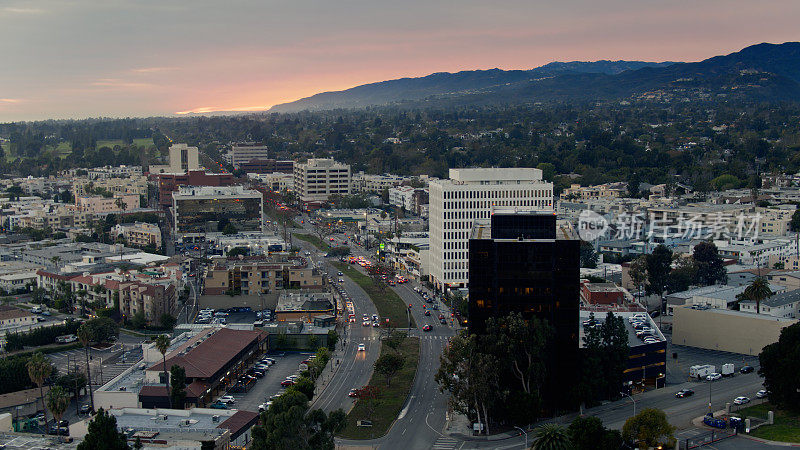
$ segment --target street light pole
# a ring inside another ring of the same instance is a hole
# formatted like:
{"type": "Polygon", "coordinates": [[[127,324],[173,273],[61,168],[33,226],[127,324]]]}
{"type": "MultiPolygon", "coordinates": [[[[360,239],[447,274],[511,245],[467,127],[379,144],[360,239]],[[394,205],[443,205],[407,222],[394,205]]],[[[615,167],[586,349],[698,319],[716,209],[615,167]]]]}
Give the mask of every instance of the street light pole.
{"type": "Polygon", "coordinates": [[[523,429],[517,426],[515,426],[513,427],[519,430],[524,434],[525,438],[525,447],[523,448],[527,449],[528,447],[527,432],[523,429]]]}
{"type": "Polygon", "coordinates": [[[636,402],[634,398],[630,395],[625,393],[620,392],[620,395],[627,396],[632,401],[633,405],[633,416],[637,415],[636,414],[636,402]]]}

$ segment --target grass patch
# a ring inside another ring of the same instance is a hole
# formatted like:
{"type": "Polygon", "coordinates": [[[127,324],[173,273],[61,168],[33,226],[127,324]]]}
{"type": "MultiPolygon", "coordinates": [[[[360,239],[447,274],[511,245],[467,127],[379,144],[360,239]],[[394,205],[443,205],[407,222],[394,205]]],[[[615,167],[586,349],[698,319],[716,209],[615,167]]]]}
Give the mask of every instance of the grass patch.
{"type": "Polygon", "coordinates": [[[774,424],[762,426],[752,431],[750,435],[756,437],[769,440],[794,443],[800,443],[800,414],[788,411],[778,409],[766,401],[765,403],[760,404],[741,409],[734,414],[742,417],[753,416],[766,419],[768,411],[774,411],[774,424]]]}
{"type": "MultiPolygon", "coordinates": [[[[357,421],[367,419],[367,409],[364,403],[357,401],[353,408],[347,416],[347,424],[340,437],[350,439],[368,439],[377,438],[385,435],[400,412],[404,404],[412,386],[419,361],[419,338],[407,338],[401,347],[401,351],[406,361],[403,367],[393,379],[391,385],[387,387],[384,376],[374,372],[368,385],[380,387],[381,391],[380,398],[376,400],[376,404],[371,416],[373,427],[360,427],[356,425],[357,421]]],[[[381,353],[394,351],[382,344],[381,353]]]]}
{"type": "MultiPolygon", "coordinates": [[[[398,327],[404,327],[408,322],[407,304],[388,286],[382,291],[374,284],[372,279],[368,276],[363,274],[349,264],[338,262],[332,264],[358,284],[369,296],[371,300],[376,307],[379,315],[383,319],[388,318],[392,324],[398,327]]],[[[415,328],[416,326],[413,316],[411,316],[411,328],[415,328]]]]}
{"type": "Polygon", "coordinates": [[[123,143],[121,139],[113,139],[109,140],[97,140],[96,144],[96,148],[99,149],[103,147],[108,147],[113,149],[116,146],[123,146],[123,143]]]}
{"type": "Polygon", "coordinates": [[[331,248],[329,245],[316,236],[308,234],[294,234],[294,237],[303,241],[308,242],[312,244],[320,250],[328,252],[331,248]]]}

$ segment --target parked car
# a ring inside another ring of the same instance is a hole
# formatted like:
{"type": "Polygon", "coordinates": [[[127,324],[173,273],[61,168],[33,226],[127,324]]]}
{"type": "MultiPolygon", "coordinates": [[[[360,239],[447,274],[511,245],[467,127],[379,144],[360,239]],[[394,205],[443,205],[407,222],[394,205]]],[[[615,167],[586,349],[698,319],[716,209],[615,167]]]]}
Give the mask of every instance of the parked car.
{"type": "Polygon", "coordinates": [[[712,413],[707,413],[703,420],[703,422],[705,425],[717,428],[724,429],[727,427],[725,420],[718,418],[713,417],[712,413]]]}
{"type": "Polygon", "coordinates": [[[708,375],[706,378],[707,381],[714,381],[718,380],[722,378],[722,376],[720,373],[716,373],[716,372],[708,375]]]}
{"type": "Polygon", "coordinates": [[[281,382],[281,386],[286,387],[292,386],[295,384],[294,381],[287,379],[281,382]]]}
{"type": "Polygon", "coordinates": [[[87,414],[91,412],[91,405],[89,404],[83,404],[80,408],[80,413],[83,414],[87,414]]]}
{"type": "Polygon", "coordinates": [[[445,318],[441,318],[440,321],[441,324],[446,325],[447,323],[446,319],[445,318]]]}
{"type": "Polygon", "coordinates": [[[750,402],[750,400],[748,397],[744,396],[739,396],[734,399],[733,403],[737,405],[742,405],[750,402]]]}
{"type": "Polygon", "coordinates": [[[682,398],[692,396],[694,393],[694,391],[690,389],[682,389],[677,392],[676,392],[675,396],[678,398],[682,398]]]}
{"type": "Polygon", "coordinates": [[[431,312],[428,310],[426,310],[424,314],[426,316],[431,316],[431,312]]]}
{"type": "Polygon", "coordinates": [[[226,395],[219,398],[218,401],[228,404],[233,403],[236,401],[234,397],[230,395],[226,395]]]}
{"type": "Polygon", "coordinates": [[[754,369],[753,367],[749,365],[746,365],[740,368],[740,372],[741,374],[745,374],[750,373],[754,371],[754,369]]]}
{"type": "Polygon", "coordinates": [[[756,394],[756,397],[760,399],[768,397],[769,393],[767,390],[761,389],[763,390],[759,390],[756,394]]]}
{"type": "Polygon", "coordinates": [[[218,401],[215,402],[210,404],[209,407],[209,408],[216,409],[228,409],[228,405],[225,403],[218,401]]]}

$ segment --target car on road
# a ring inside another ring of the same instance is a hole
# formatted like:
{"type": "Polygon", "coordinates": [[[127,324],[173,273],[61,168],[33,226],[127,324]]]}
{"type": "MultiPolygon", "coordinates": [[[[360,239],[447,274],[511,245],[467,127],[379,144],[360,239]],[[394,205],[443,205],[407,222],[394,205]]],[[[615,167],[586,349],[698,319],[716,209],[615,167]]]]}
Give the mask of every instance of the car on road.
{"type": "Polygon", "coordinates": [[[357,397],[357,389],[351,389],[348,394],[349,397],[357,397]]]}
{"type": "Polygon", "coordinates": [[[211,403],[209,406],[209,408],[216,409],[228,409],[228,405],[225,403],[218,401],[217,402],[211,403]]]}
{"type": "Polygon", "coordinates": [[[722,376],[720,373],[716,373],[716,372],[708,375],[706,378],[707,381],[714,381],[718,380],[722,378],[722,376]]]}
{"type": "Polygon", "coordinates": [[[83,414],[87,414],[91,412],[91,405],[89,404],[83,404],[80,408],[80,413],[83,414]]]}
{"type": "Polygon", "coordinates": [[[445,318],[441,318],[440,321],[440,322],[442,325],[446,325],[447,323],[446,319],[445,318]]]}
{"type": "Polygon", "coordinates": [[[367,327],[371,325],[371,322],[369,320],[365,320],[362,322],[362,326],[367,327]]]}
{"type": "Polygon", "coordinates": [[[759,390],[756,394],[756,398],[762,399],[763,398],[767,398],[769,394],[770,393],[766,390],[762,389],[763,390],[759,390]]]}
{"type": "Polygon", "coordinates": [[[379,327],[380,327],[380,323],[378,321],[374,321],[373,323],[372,321],[372,327],[376,328],[379,327]]]}
{"type": "Polygon", "coordinates": [[[431,316],[431,312],[428,310],[426,310],[424,314],[426,316],[431,316]]]}
{"type": "Polygon", "coordinates": [[[745,374],[750,373],[754,371],[754,369],[753,367],[749,365],[746,365],[740,368],[740,372],[741,374],[745,374]]]}
{"type": "Polygon", "coordinates": [[[365,351],[365,344],[363,343],[359,343],[357,349],[359,351],[365,351]]]}
{"type": "Polygon", "coordinates": [[[341,277],[342,275],[343,277],[343,272],[339,271],[337,275],[341,277]]]}
{"type": "Polygon", "coordinates": [[[339,278],[338,281],[340,283],[344,283],[344,279],[343,278],[339,278]]]}
{"type": "Polygon", "coordinates": [[[226,395],[219,398],[218,401],[228,404],[233,403],[236,401],[234,397],[230,395],[226,395]]]}
{"type": "Polygon", "coordinates": [[[744,396],[739,396],[734,399],[733,403],[737,405],[742,405],[750,402],[750,400],[748,397],[744,396]]]}
{"type": "Polygon", "coordinates": [[[682,398],[692,396],[694,393],[694,391],[690,389],[682,389],[677,392],[676,392],[675,396],[678,398],[682,398]]]}
{"type": "Polygon", "coordinates": [[[428,324],[423,327],[423,331],[428,332],[432,330],[432,326],[428,324]]]}

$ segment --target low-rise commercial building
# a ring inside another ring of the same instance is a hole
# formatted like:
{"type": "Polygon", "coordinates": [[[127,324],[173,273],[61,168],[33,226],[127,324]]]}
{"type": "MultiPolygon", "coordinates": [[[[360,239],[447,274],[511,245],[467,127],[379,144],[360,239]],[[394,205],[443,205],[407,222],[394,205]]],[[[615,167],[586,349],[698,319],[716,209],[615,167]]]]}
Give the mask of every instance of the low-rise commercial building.
{"type": "Polygon", "coordinates": [[[139,247],[153,246],[157,249],[161,248],[162,241],[161,230],[159,226],[155,224],[140,222],[136,222],[132,224],[119,224],[114,227],[113,232],[114,235],[123,237],[128,245],[139,247]]]}
{"type": "Polygon", "coordinates": [[[80,196],[76,197],[76,207],[78,211],[99,215],[100,214],[105,215],[111,213],[116,213],[126,211],[131,211],[140,207],[140,199],[139,195],[133,194],[116,194],[112,197],[96,196],[80,196]]]}
{"type": "Polygon", "coordinates": [[[323,317],[335,317],[336,311],[331,293],[309,292],[284,292],[279,296],[275,313],[276,320],[280,322],[285,322],[300,321],[313,323],[316,318],[323,317]]]}
{"type": "Polygon", "coordinates": [[[292,288],[317,289],[323,288],[323,277],[319,271],[309,266],[305,258],[276,254],[268,256],[252,256],[241,259],[216,257],[212,259],[212,264],[206,272],[204,282],[204,294],[209,295],[236,294],[248,295],[272,293],[279,289],[292,288]]]}
{"type": "Polygon", "coordinates": [[[711,308],[694,309],[687,306],[674,308],[672,344],[750,355],[758,355],[766,345],[777,342],[782,329],[797,322],[797,319],[781,318],[760,314],[711,308]]]}
{"type": "Polygon", "coordinates": [[[5,305],[0,305],[0,329],[11,329],[36,324],[36,316],[28,310],[25,310],[5,305]]]}
{"type": "Polygon", "coordinates": [[[193,233],[204,233],[208,231],[218,231],[220,220],[224,218],[239,231],[264,231],[264,221],[263,196],[259,191],[245,189],[241,186],[214,187],[204,186],[197,187],[191,186],[180,186],[179,191],[172,194],[172,210],[174,222],[174,232],[176,236],[193,233]]]}
{"type": "Polygon", "coordinates": [[[210,173],[200,170],[187,170],[189,171],[178,173],[160,173],[152,174],[151,177],[158,186],[158,197],[159,205],[163,208],[168,208],[173,205],[172,193],[178,191],[181,186],[231,186],[234,182],[233,174],[229,173],[210,173]]]}
{"type": "Polygon", "coordinates": [[[581,286],[581,299],[585,304],[623,305],[625,302],[625,291],[613,283],[593,283],[586,281],[582,281],[581,286]]]}

